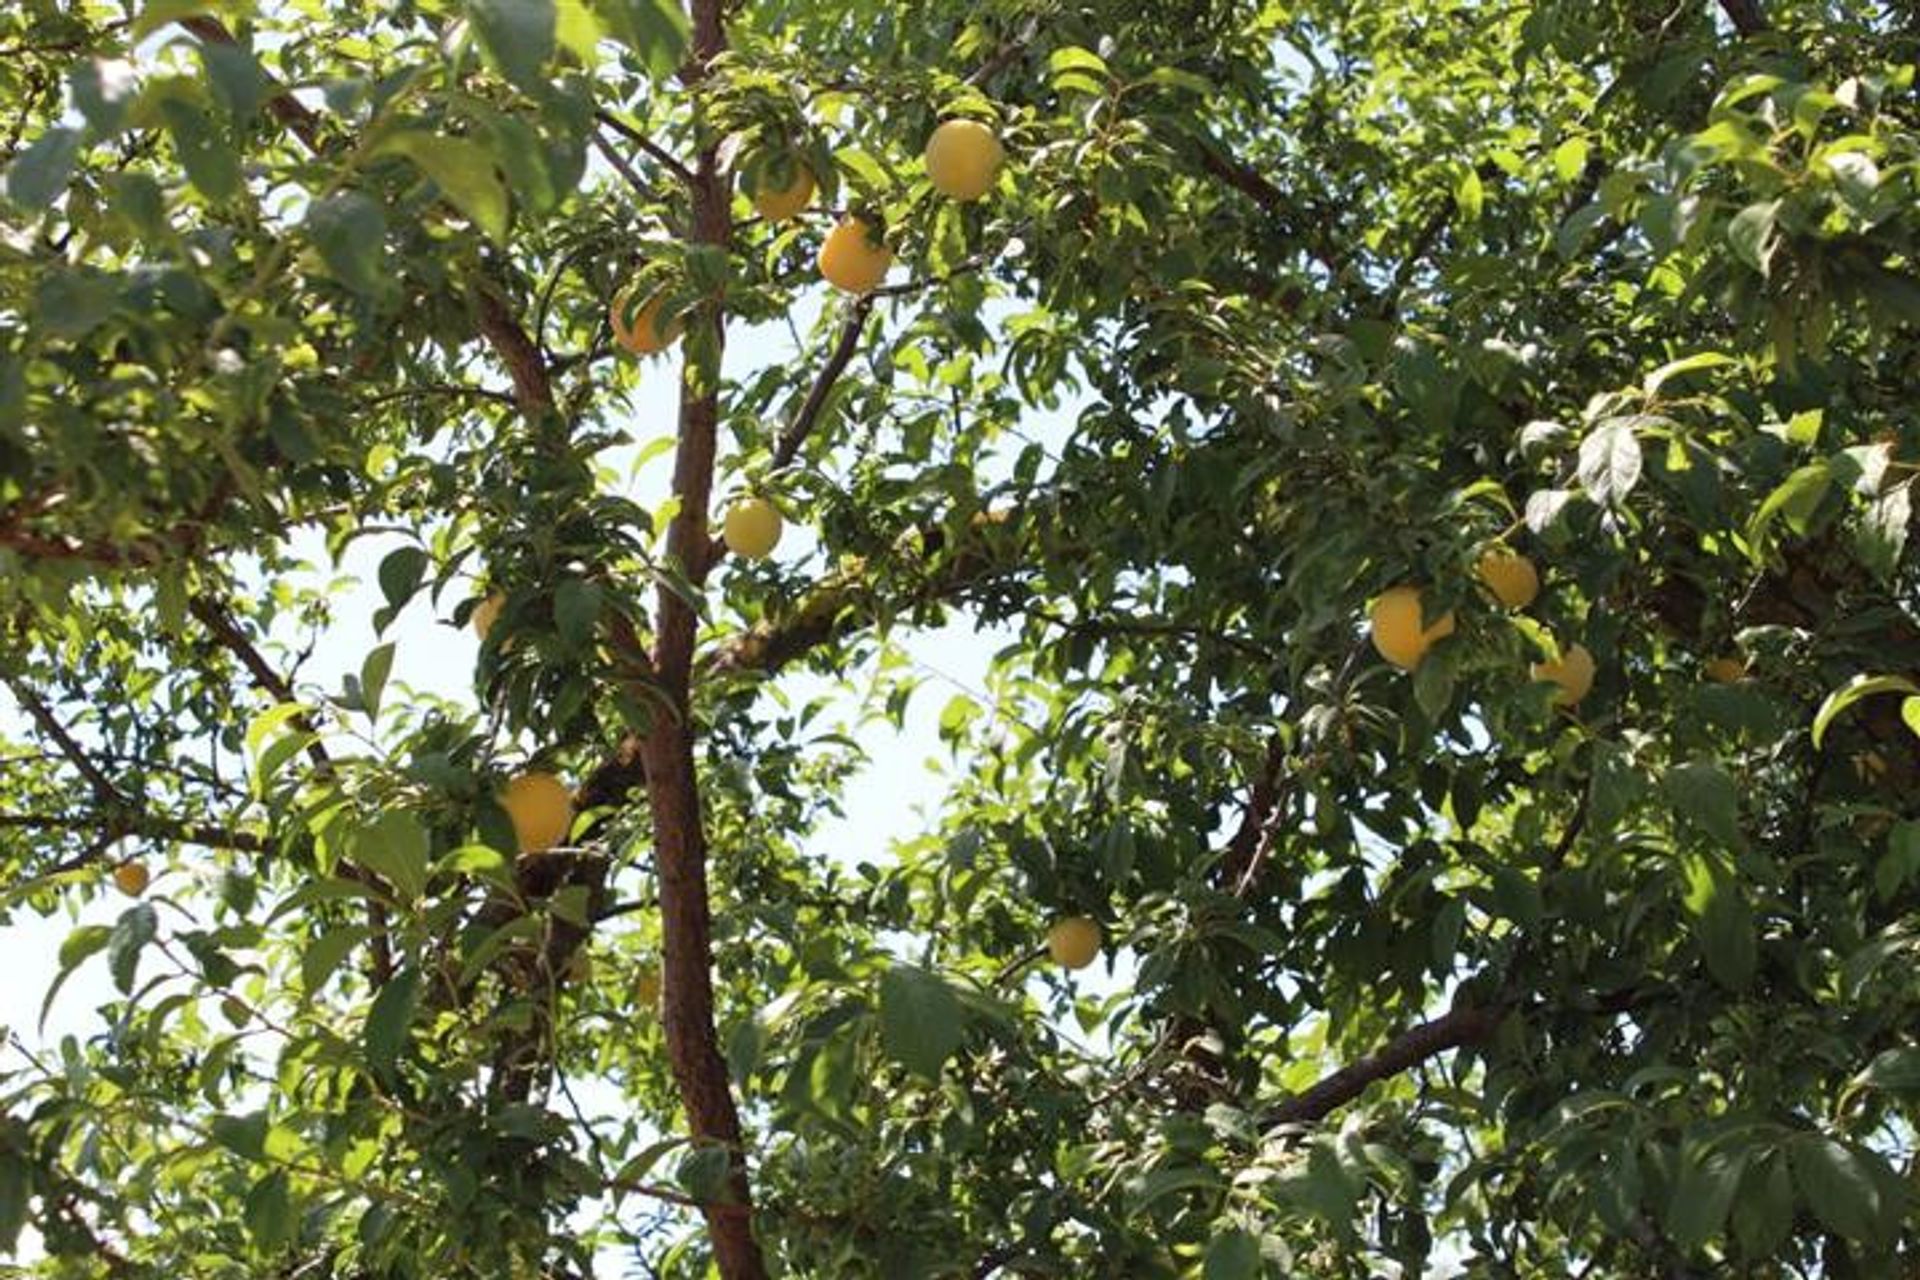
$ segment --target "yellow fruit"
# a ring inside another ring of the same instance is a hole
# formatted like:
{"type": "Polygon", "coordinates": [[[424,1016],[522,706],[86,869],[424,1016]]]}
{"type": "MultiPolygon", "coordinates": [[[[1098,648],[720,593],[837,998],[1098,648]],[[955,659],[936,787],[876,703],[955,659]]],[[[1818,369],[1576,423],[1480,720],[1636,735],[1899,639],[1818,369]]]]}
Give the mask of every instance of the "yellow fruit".
{"type": "Polygon", "coordinates": [[[643,304],[633,314],[631,326],[627,322],[630,289],[617,294],[610,308],[610,322],[615,340],[620,346],[637,355],[646,356],[662,351],[679,337],[683,330],[677,319],[662,329],[658,322],[666,300],[664,295],[658,295],[643,304]]]}
{"type": "Polygon", "coordinates": [[[838,289],[851,294],[865,294],[877,288],[884,279],[892,263],[892,253],[881,240],[879,231],[864,219],[848,216],[836,224],[823,243],[819,256],[819,268],[824,278],[838,289]]]}
{"type": "Polygon", "coordinates": [[[1559,686],[1552,698],[1556,706],[1570,707],[1576,705],[1589,693],[1595,680],[1596,667],[1591,653],[1582,645],[1576,643],[1565,649],[1557,661],[1532,664],[1531,673],[1534,681],[1549,682],[1559,686]]]}
{"type": "Polygon", "coordinates": [[[1046,937],[1046,946],[1054,962],[1069,970],[1078,970],[1092,963],[1100,951],[1102,936],[1099,925],[1089,917],[1075,916],[1061,919],[1052,925],[1046,937]]]}
{"type": "Polygon", "coordinates": [[[520,853],[526,855],[543,853],[562,842],[570,832],[572,817],[572,796],[564,784],[552,774],[538,771],[518,775],[507,783],[500,796],[500,803],[511,819],[520,853]]]}
{"type": "Polygon", "coordinates": [[[506,600],[504,595],[496,592],[485,598],[474,610],[470,618],[471,625],[480,641],[484,643],[504,608],[506,600]]]}
{"type": "Polygon", "coordinates": [[[1004,148],[992,130],[979,122],[970,120],[953,120],[942,124],[931,135],[925,151],[925,163],[931,184],[940,193],[956,200],[967,201],[978,199],[990,190],[1004,160],[1004,148]]]}
{"type": "Polygon", "coordinates": [[[648,1011],[655,1011],[659,1006],[662,993],[662,981],[660,971],[657,965],[648,962],[640,968],[635,978],[634,993],[637,1003],[648,1011]]]}
{"type": "MultiPolygon", "coordinates": [[[[783,222],[796,216],[808,206],[815,192],[815,181],[812,174],[804,167],[796,164],[792,170],[792,179],[784,186],[761,186],[750,195],[753,207],[760,216],[770,222],[783,222]]],[[[763,177],[772,178],[773,174],[769,173],[763,177]]]]}
{"type": "Polygon", "coordinates": [[[1477,565],[1477,575],[1499,603],[1509,610],[1521,610],[1529,606],[1539,594],[1540,582],[1536,568],[1528,558],[1503,547],[1489,547],[1481,556],[1477,565]]]}
{"type": "Polygon", "coordinates": [[[1736,683],[1746,678],[1748,662],[1742,657],[1729,655],[1712,659],[1705,664],[1704,671],[1709,680],[1721,683],[1736,683]]]}
{"type": "Polygon", "coordinates": [[[150,883],[150,874],[143,864],[136,862],[128,862],[115,867],[112,873],[113,884],[125,895],[135,897],[142,895],[150,883]]]}
{"type": "Polygon", "coordinates": [[[1423,630],[1423,608],[1419,589],[1411,586],[1389,588],[1374,602],[1370,615],[1372,641],[1379,653],[1392,664],[1408,671],[1416,669],[1433,643],[1452,634],[1455,628],[1455,616],[1451,611],[1423,630]]]}
{"type": "Polygon", "coordinates": [[[756,496],[736,500],[725,513],[722,532],[723,541],[731,552],[748,559],[764,559],[774,550],[782,535],[783,521],[779,511],[769,502],[756,496]]]}

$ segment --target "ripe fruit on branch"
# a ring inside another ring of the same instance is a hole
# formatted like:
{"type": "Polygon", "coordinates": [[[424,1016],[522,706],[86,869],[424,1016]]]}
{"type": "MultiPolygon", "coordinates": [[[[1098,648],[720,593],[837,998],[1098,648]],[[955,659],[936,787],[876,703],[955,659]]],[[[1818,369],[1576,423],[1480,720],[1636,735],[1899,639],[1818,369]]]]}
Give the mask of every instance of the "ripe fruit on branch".
{"type": "Polygon", "coordinates": [[[1046,942],[1047,949],[1054,962],[1069,970],[1077,970],[1090,965],[1099,954],[1102,940],[1101,930],[1096,921],[1084,916],[1064,917],[1052,925],[1047,933],[1046,942]]]}
{"type": "Polygon", "coordinates": [[[514,776],[504,787],[499,801],[512,822],[519,853],[526,855],[541,854],[562,842],[570,832],[573,816],[572,795],[565,785],[551,773],[535,771],[514,776]]]}
{"type": "Polygon", "coordinates": [[[732,553],[748,559],[763,559],[770,555],[779,542],[783,529],[783,520],[777,508],[763,498],[749,496],[734,501],[725,513],[722,528],[723,542],[732,553]]]}
{"type": "Polygon", "coordinates": [[[633,310],[632,287],[618,293],[610,307],[609,316],[615,342],[633,354],[644,356],[658,353],[676,341],[682,332],[682,324],[676,319],[662,328],[659,320],[667,298],[659,293],[633,310]]]}
{"type": "Polygon", "coordinates": [[[484,644],[505,606],[506,600],[505,596],[497,591],[486,597],[474,610],[470,618],[470,623],[477,637],[484,644]]]}
{"type": "Polygon", "coordinates": [[[1711,680],[1718,683],[1737,683],[1746,678],[1748,670],[1748,662],[1744,657],[1737,655],[1726,655],[1709,660],[1705,665],[1704,673],[1711,680]]]}
{"type": "Polygon", "coordinates": [[[751,203],[760,217],[772,223],[784,222],[795,217],[810,204],[816,189],[815,178],[806,167],[793,162],[784,181],[770,166],[759,175],[762,184],[755,187],[750,194],[751,203]]]}
{"type": "Polygon", "coordinates": [[[1483,552],[1476,566],[1477,576],[1501,605],[1510,610],[1526,609],[1537,597],[1540,587],[1539,574],[1530,559],[1505,547],[1493,546],[1483,552]]]}
{"type": "Polygon", "coordinates": [[[1555,706],[1571,707],[1579,703],[1591,690],[1596,675],[1596,666],[1592,654],[1582,645],[1577,643],[1568,647],[1557,660],[1532,665],[1531,674],[1534,681],[1549,682],[1558,686],[1553,696],[1555,706]]]}
{"type": "Polygon", "coordinates": [[[126,862],[115,867],[112,873],[113,882],[120,892],[130,897],[137,897],[142,895],[150,883],[150,873],[143,863],[135,862],[126,862]]]}
{"type": "Polygon", "coordinates": [[[823,277],[831,284],[844,292],[857,295],[871,292],[882,283],[891,265],[893,256],[882,240],[880,230],[866,219],[849,215],[836,224],[824,241],[819,256],[819,267],[823,277]]]}
{"type": "Polygon", "coordinates": [[[958,201],[975,201],[990,190],[1004,162],[1004,148],[993,131],[985,125],[973,120],[959,119],[942,123],[930,137],[925,150],[925,163],[931,185],[942,194],[958,201]]]}
{"type": "Polygon", "coordinates": [[[1429,626],[1425,627],[1420,589],[1410,586],[1399,586],[1382,593],[1370,611],[1371,635],[1374,646],[1387,661],[1407,671],[1416,669],[1434,643],[1455,631],[1455,615],[1450,611],[1429,626]]]}

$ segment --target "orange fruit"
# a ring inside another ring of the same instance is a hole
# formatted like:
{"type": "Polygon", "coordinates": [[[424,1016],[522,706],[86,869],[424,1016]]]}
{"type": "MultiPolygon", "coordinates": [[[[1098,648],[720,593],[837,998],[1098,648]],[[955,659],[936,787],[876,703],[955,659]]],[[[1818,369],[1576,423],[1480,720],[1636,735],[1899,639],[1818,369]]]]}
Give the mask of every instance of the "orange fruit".
{"type": "Polygon", "coordinates": [[[615,340],[621,347],[637,355],[646,356],[660,352],[677,340],[682,331],[682,325],[677,319],[662,329],[658,320],[666,300],[664,295],[657,295],[640,305],[637,311],[629,311],[631,287],[617,294],[610,308],[610,321],[615,340]],[[630,325],[627,319],[630,313],[633,317],[630,325]]]}
{"type": "Polygon", "coordinates": [[[819,266],[822,276],[838,289],[851,294],[864,294],[872,291],[882,283],[891,265],[893,255],[881,239],[879,229],[864,219],[849,215],[836,224],[824,241],[819,256],[819,266]]]}
{"type": "Polygon", "coordinates": [[[795,217],[806,208],[813,198],[816,186],[812,173],[803,166],[793,163],[790,180],[780,186],[772,168],[759,175],[768,184],[757,187],[750,196],[753,207],[760,216],[770,222],[783,222],[795,217]]]}
{"type": "Polygon", "coordinates": [[[144,893],[150,882],[150,873],[143,863],[135,862],[126,862],[115,867],[112,873],[113,882],[120,892],[130,897],[138,897],[144,893]]]}
{"type": "Polygon", "coordinates": [[[486,597],[474,610],[470,617],[470,623],[479,640],[484,643],[504,608],[506,601],[504,594],[496,592],[486,597]]]}
{"type": "Polygon", "coordinates": [[[1409,671],[1416,669],[1433,643],[1452,634],[1455,629],[1455,616],[1451,611],[1429,626],[1425,626],[1420,589],[1410,586],[1399,586],[1390,589],[1377,598],[1370,612],[1370,626],[1372,642],[1381,656],[1394,665],[1409,671]]]}
{"type": "Polygon", "coordinates": [[[1564,650],[1558,660],[1533,664],[1531,671],[1534,681],[1549,682],[1559,686],[1552,698],[1555,706],[1571,707],[1579,703],[1592,689],[1597,667],[1592,655],[1583,645],[1575,643],[1564,650]]]}
{"type": "Polygon", "coordinates": [[[573,814],[571,793],[559,779],[550,773],[533,771],[513,777],[502,790],[499,801],[512,822],[519,851],[523,855],[541,854],[561,843],[570,832],[573,814]]]}
{"type": "Polygon", "coordinates": [[[942,123],[930,137],[925,150],[925,163],[931,185],[942,194],[958,201],[973,201],[983,196],[991,189],[1004,161],[1004,148],[995,134],[988,126],[974,120],[958,119],[942,123]]]}
{"type": "Polygon", "coordinates": [[[1098,955],[1101,947],[1102,933],[1096,921],[1083,916],[1074,916],[1061,919],[1053,924],[1047,933],[1046,942],[1047,949],[1054,962],[1069,970],[1078,970],[1091,964],[1098,955]]]}
{"type": "Polygon", "coordinates": [[[1704,673],[1710,680],[1720,683],[1736,683],[1746,678],[1749,664],[1744,657],[1736,655],[1726,655],[1709,660],[1704,667],[1704,673]]]}
{"type": "Polygon", "coordinates": [[[1533,563],[1525,556],[1501,546],[1486,548],[1479,559],[1476,568],[1477,576],[1501,605],[1510,610],[1521,610],[1529,606],[1537,596],[1540,588],[1539,575],[1533,563]]]}
{"type": "Polygon", "coordinates": [[[778,509],[765,499],[750,496],[739,499],[730,505],[723,519],[722,536],[724,543],[731,552],[744,558],[756,560],[767,558],[778,544],[783,530],[783,521],[778,509]]]}

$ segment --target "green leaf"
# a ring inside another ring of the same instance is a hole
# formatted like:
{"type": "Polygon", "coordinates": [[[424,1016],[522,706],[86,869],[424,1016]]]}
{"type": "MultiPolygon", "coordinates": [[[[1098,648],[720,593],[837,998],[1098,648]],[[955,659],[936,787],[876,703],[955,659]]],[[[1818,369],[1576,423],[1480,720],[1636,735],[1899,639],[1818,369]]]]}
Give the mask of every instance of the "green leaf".
{"type": "Polygon", "coordinates": [[[285,1169],[275,1169],[263,1176],[248,1192],[243,1207],[243,1218],[246,1229],[255,1246],[262,1251],[271,1251],[292,1239],[296,1219],[289,1188],[289,1176],[285,1169]]]}
{"type": "Polygon", "coordinates": [[[124,60],[95,58],[82,60],[71,69],[68,79],[69,90],[75,106],[86,119],[96,139],[108,141],[120,133],[139,90],[139,78],[132,65],[124,60]]]}
{"type": "Polygon", "coordinates": [[[1743,991],[1751,984],[1757,961],[1756,931],[1751,908],[1737,882],[1729,875],[1716,875],[1704,911],[1697,924],[1697,932],[1709,973],[1730,990],[1743,991]]]}
{"type": "Polygon", "coordinates": [[[1753,203],[1735,216],[1728,227],[1727,238],[1737,257],[1763,275],[1769,274],[1771,258],[1777,244],[1776,223],[1782,202],[1778,200],[1753,203]]]}
{"type": "Polygon", "coordinates": [[[655,81],[664,81],[678,70],[684,60],[690,33],[689,23],[683,7],[674,0],[595,0],[594,8],[608,34],[633,52],[655,81]]]}
{"type": "Polygon", "coordinates": [[[1770,493],[1749,523],[1747,537],[1756,558],[1764,557],[1768,529],[1774,519],[1784,514],[1791,528],[1804,533],[1820,503],[1834,481],[1831,465],[1824,460],[1798,468],[1770,493]]]}
{"type": "Polygon", "coordinates": [[[1682,1152],[1666,1216],[1667,1230],[1679,1248],[1690,1254],[1721,1233],[1745,1168],[1745,1162],[1700,1144],[1690,1144],[1682,1152]]]}
{"type": "Polygon", "coordinates": [[[1573,183],[1584,173],[1588,161],[1589,146],[1585,139],[1578,137],[1571,137],[1560,143],[1552,152],[1552,161],[1557,177],[1564,183],[1573,183]]]}
{"type": "Polygon", "coordinates": [[[236,125],[246,126],[256,116],[269,91],[269,81],[251,52],[239,44],[202,41],[199,46],[199,52],[206,74],[206,81],[215,99],[236,125]]]}
{"type": "Polygon", "coordinates": [[[675,1180],[690,1198],[700,1203],[715,1203],[727,1199],[731,1158],[727,1148],[715,1144],[702,1143],[688,1149],[677,1163],[675,1180]]]}
{"type": "Polygon", "coordinates": [[[1790,1146],[1791,1165],[1795,1183],[1816,1217],[1832,1232],[1849,1240],[1864,1241],[1877,1235],[1882,1206],[1881,1185],[1871,1173],[1866,1156],[1825,1135],[1803,1135],[1790,1146]]]}
{"type": "Polygon", "coordinates": [[[1812,726],[1812,742],[1817,749],[1821,746],[1825,735],[1834,720],[1843,712],[1864,698],[1885,693],[1920,695],[1920,688],[1907,678],[1898,676],[1871,676],[1861,673],[1831,692],[1823,701],[1814,718],[1812,726]]]}
{"type": "Polygon", "coordinates": [[[1477,171],[1472,168],[1465,168],[1456,180],[1453,192],[1454,200],[1464,222],[1476,222],[1481,218],[1484,207],[1484,187],[1477,171]]]}
{"type": "Polygon", "coordinates": [[[168,97],[161,102],[160,109],[177,155],[192,185],[213,203],[223,203],[238,194],[242,186],[241,159],[207,114],[198,107],[177,97],[168,97]]]}
{"type": "Polygon", "coordinates": [[[5,194],[10,201],[26,209],[36,211],[45,209],[65,191],[79,155],[82,133],[78,128],[56,126],[47,130],[15,158],[6,171],[5,194]]]}
{"type": "Polygon", "coordinates": [[[1793,1231],[1794,1216],[1792,1179],[1785,1156],[1777,1151],[1749,1164],[1740,1193],[1736,1196],[1732,1216],[1734,1235],[1749,1256],[1767,1256],[1793,1231]]]}
{"type": "Polygon", "coordinates": [[[965,1037],[963,1007],[944,981],[934,974],[914,966],[897,965],[883,973],[880,986],[879,1014],[883,1049],[893,1059],[911,1071],[931,1079],[937,1079],[946,1060],[957,1050],[965,1037]]]}
{"type": "Polygon", "coordinates": [[[1852,1080],[1852,1086],[1878,1089],[1898,1093],[1920,1093],[1920,1048],[1892,1048],[1880,1052],[1852,1080]]]}
{"type": "Polygon", "coordinates": [[[556,631],[563,645],[569,650],[582,650],[592,643],[602,606],[602,590],[597,584],[583,579],[569,578],[560,583],[555,592],[554,603],[554,616],[556,631]]]}
{"type": "Polygon", "coordinates": [[[5,1145],[0,1145],[0,1254],[14,1255],[22,1232],[27,1222],[33,1188],[31,1166],[25,1158],[5,1145]]]}
{"type": "Polygon", "coordinates": [[[1077,92],[1097,96],[1106,93],[1111,76],[1106,61],[1090,50],[1076,46],[1063,46],[1052,51],[1049,56],[1049,82],[1056,94],[1077,92]]]}
{"type": "Polygon", "coordinates": [[[369,825],[355,832],[351,844],[351,856],[355,862],[376,873],[393,886],[402,903],[415,901],[425,889],[429,862],[430,836],[420,819],[407,810],[391,809],[384,812],[369,825]]]}
{"type": "Polygon", "coordinates": [[[418,1000],[421,983],[420,971],[410,966],[395,974],[381,989],[372,1004],[363,1031],[363,1046],[367,1062],[375,1075],[391,1081],[401,1051],[405,1045],[418,1000]]]}
{"type": "Polygon", "coordinates": [[[113,313],[119,297],[119,283],[114,277],[96,270],[80,268],[51,270],[42,277],[34,296],[34,326],[47,337],[68,339],[83,337],[98,327],[113,313]]]}
{"type": "Polygon", "coordinates": [[[1875,866],[1875,893],[1881,901],[1888,901],[1920,871],[1920,822],[1908,820],[1896,823],[1888,834],[1887,849],[1875,866]]]}
{"type": "Polygon", "coordinates": [[[1649,396],[1658,395],[1668,381],[1690,373],[1737,364],[1737,360],[1732,356],[1718,352],[1700,352],[1668,363],[1643,378],[1643,388],[1649,396]]]}
{"type": "Polygon", "coordinates": [[[395,652],[394,642],[387,642],[370,651],[364,661],[360,675],[362,699],[370,719],[377,720],[381,696],[390,674],[395,652]]]}
{"type": "Polygon", "coordinates": [[[357,192],[346,192],[313,202],[304,221],[304,231],[328,270],[343,284],[361,296],[382,293],[388,284],[384,276],[386,221],[379,203],[357,192]]]}
{"type": "Polygon", "coordinates": [[[1583,488],[1595,502],[1603,506],[1619,506],[1636,486],[1642,471],[1642,451],[1633,427],[1633,420],[1616,418],[1603,421],[1591,431],[1581,444],[1578,463],[1578,477],[1583,488]]]}
{"type": "Polygon", "coordinates": [[[209,1123],[209,1132],[215,1141],[244,1160],[258,1161],[264,1158],[266,1140],[270,1128],[269,1117],[264,1110],[240,1114],[222,1114],[214,1116],[209,1123]]]}
{"type": "Polygon", "coordinates": [[[1670,804],[1678,816],[1720,845],[1729,849],[1743,849],[1745,841],[1739,822],[1740,801],[1738,788],[1732,777],[1716,763],[1704,759],[1669,769],[1664,780],[1664,789],[1670,804]]]}
{"type": "Polygon", "coordinates": [[[113,928],[107,946],[109,968],[116,986],[124,994],[131,994],[141,953],[157,934],[157,914],[150,904],[140,903],[125,911],[113,928]]]}
{"type": "Polygon", "coordinates": [[[1262,1262],[1260,1245],[1258,1239],[1242,1229],[1234,1228],[1215,1236],[1208,1246],[1202,1273],[1202,1280],[1257,1280],[1261,1273],[1262,1262]]]}
{"type": "Polygon", "coordinates": [[[59,968],[43,996],[39,1016],[39,1026],[44,1028],[47,1016],[58,993],[78,966],[88,958],[108,946],[114,931],[107,925],[90,924],[75,927],[63,940],[58,952],[59,968]]]}
{"type": "Polygon", "coordinates": [[[417,546],[402,546],[384,556],[377,570],[378,580],[389,609],[396,613],[405,606],[419,588],[430,562],[427,552],[417,546]]]}
{"type": "Polygon", "coordinates": [[[76,926],[63,940],[58,951],[58,962],[61,970],[71,970],[107,946],[112,936],[112,930],[109,926],[97,924],[76,926]]]}
{"type": "Polygon", "coordinates": [[[380,147],[381,153],[403,155],[431,179],[444,196],[494,242],[504,244],[508,236],[509,196],[489,151],[476,142],[417,130],[401,132],[386,140],[380,147]]]}
{"type": "Polygon", "coordinates": [[[308,943],[301,956],[302,991],[311,998],[325,985],[354,947],[365,941],[370,934],[364,925],[351,924],[336,927],[317,935],[308,943]]]}
{"type": "Polygon", "coordinates": [[[553,0],[465,0],[465,7],[478,40],[493,66],[507,79],[525,90],[538,93],[545,85],[540,71],[556,49],[557,18],[553,0]]]}
{"type": "Polygon", "coordinates": [[[249,0],[147,0],[129,30],[135,42],[183,18],[204,15],[212,15],[230,19],[245,18],[253,13],[255,5],[249,0]]]}

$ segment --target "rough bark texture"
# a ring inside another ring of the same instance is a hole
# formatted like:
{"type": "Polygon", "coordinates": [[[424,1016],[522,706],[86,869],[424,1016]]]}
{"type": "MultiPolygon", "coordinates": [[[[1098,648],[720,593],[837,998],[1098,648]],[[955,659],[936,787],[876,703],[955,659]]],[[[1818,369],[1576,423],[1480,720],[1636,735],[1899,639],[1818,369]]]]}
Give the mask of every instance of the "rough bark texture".
{"type": "MultiPolygon", "coordinates": [[[[707,854],[696,768],[690,690],[698,615],[686,599],[664,586],[659,594],[653,668],[663,699],[639,753],[647,787],[658,871],[663,947],[663,1019],[671,1066],[693,1138],[726,1148],[731,1156],[726,1204],[702,1206],[717,1268],[724,1280],[762,1280],[768,1274],[753,1232],[750,1189],[741,1126],[715,1031],[707,854]]],[[[717,378],[725,324],[716,301],[704,308],[697,323],[709,326],[710,362],[690,357],[683,378],[673,485],[680,507],[668,531],[667,553],[696,588],[703,582],[714,561],[707,529],[719,420],[717,378]]],[[[725,246],[730,236],[729,191],[716,149],[709,147],[697,155],[689,184],[695,241],[725,246]]],[[[682,74],[690,84],[702,79],[725,45],[722,0],[694,0],[692,58],[682,74]]]]}

